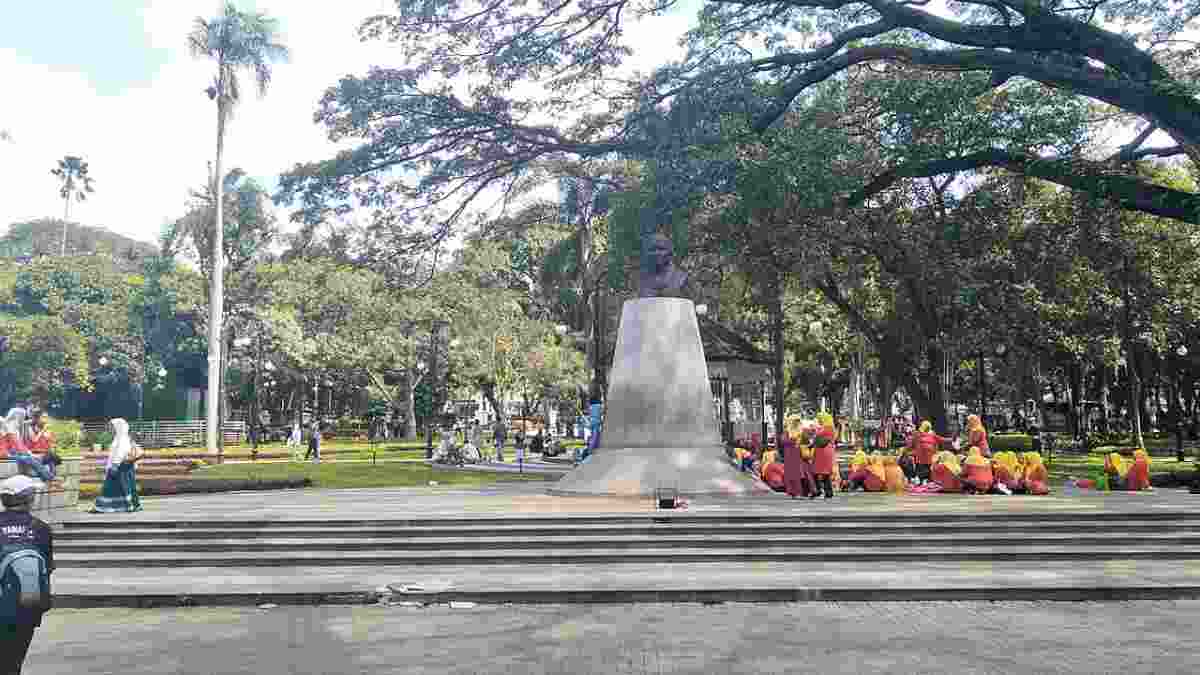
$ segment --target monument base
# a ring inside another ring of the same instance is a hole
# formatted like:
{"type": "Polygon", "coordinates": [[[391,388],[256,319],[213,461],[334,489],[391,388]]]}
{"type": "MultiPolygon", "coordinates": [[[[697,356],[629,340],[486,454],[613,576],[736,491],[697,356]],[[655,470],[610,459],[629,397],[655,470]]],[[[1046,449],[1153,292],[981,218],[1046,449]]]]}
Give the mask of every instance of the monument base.
{"type": "Polygon", "coordinates": [[[731,465],[721,448],[643,448],[609,449],[598,451],[548,489],[548,494],[566,496],[599,496],[644,497],[654,496],[656,488],[675,489],[680,496],[718,495],[723,496],[746,496],[771,493],[770,488],[750,474],[741,472],[731,465]]]}
{"type": "Polygon", "coordinates": [[[550,490],[550,494],[571,495],[648,496],[660,488],[672,489],[683,495],[745,495],[770,491],[766,485],[733,467],[723,450],[714,413],[712,393],[694,305],[690,300],[678,298],[644,298],[624,302],[611,374],[601,446],[595,450],[590,459],[559,480],[550,490]]]}

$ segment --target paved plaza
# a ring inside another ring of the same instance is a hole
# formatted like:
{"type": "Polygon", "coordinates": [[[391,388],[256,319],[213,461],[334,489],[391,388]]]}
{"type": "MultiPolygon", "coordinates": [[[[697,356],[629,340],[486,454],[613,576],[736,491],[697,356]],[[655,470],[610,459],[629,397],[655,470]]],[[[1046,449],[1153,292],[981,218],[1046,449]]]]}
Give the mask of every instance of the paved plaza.
{"type": "Polygon", "coordinates": [[[832,673],[1022,674],[1026,673],[1135,674],[1193,673],[1200,662],[1200,644],[1194,640],[1200,601],[1097,603],[893,603],[689,604],[430,607],[320,607],[152,610],[62,610],[49,613],[31,651],[26,670],[35,675],[137,674],[158,675],[428,674],[686,674],[690,675],[832,673]]]}

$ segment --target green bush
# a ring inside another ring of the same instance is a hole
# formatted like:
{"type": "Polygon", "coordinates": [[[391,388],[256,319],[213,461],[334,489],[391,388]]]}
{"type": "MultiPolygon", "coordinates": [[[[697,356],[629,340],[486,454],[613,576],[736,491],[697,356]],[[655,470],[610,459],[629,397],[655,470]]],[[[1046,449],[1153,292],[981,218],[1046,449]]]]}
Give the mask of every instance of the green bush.
{"type": "Polygon", "coordinates": [[[103,432],[89,432],[82,434],[81,443],[84,449],[90,449],[95,445],[99,445],[104,449],[112,442],[113,436],[112,432],[105,431],[103,432]]]}
{"type": "Polygon", "coordinates": [[[992,453],[1004,451],[1021,452],[1028,452],[1032,450],[1032,437],[1026,434],[996,434],[988,436],[988,444],[992,453]]]}
{"type": "Polygon", "coordinates": [[[49,418],[48,427],[55,437],[56,449],[60,454],[72,454],[78,450],[82,434],[81,425],[78,421],[49,418]]]}

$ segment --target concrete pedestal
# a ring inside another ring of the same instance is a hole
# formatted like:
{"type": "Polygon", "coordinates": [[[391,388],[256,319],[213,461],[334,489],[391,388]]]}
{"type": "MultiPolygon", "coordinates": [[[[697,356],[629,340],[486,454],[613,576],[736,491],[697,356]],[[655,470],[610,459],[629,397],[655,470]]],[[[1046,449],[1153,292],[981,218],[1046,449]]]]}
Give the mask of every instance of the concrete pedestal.
{"type": "Polygon", "coordinates": [[[674,488],[681,495],[770,493],[765,485],[736,470],[725,455],[713,414],[712,394],[694,306],[691,300],[675,298],[645,298],[624,302],[608,395],[602,440],[592,457],[555,484],[550,494],[585,495],[650,496],[659,488],[674,488]]]}
{"type": "MultiPolygon", "coordinates": [[[[43,486],[38,492],[31,510],[34,515],[55,528],[70,516],[77,508],[80,482],[80,459],[67,459],[57,468],[57,480],[43,486]]],[[[4,458],[0,463],[0,481],[20,473],[19,466],[13,461],[4,458]]]]}

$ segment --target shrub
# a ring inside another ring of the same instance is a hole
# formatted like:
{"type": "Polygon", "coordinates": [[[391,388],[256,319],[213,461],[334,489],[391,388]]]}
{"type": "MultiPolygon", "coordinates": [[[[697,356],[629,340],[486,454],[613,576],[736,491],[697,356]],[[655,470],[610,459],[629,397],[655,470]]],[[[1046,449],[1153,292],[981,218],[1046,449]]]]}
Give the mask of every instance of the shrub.
{"type": "Polygon", "coordinates": [[[990,450],[993,454],[997,452],[1005,451],[1020,452],[1028,452],[1032,450],[1032,437],[1026,434],[996,434],[988,436],[988,443],[990,450]]]}
{"type": "Polygon", "coordinates": [[[82,433],[79,421],[48,418],[48,427],[55,437],[56,449],[60,454],[73,453],[79,449],[82,433]]]}

